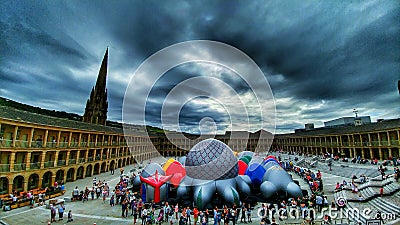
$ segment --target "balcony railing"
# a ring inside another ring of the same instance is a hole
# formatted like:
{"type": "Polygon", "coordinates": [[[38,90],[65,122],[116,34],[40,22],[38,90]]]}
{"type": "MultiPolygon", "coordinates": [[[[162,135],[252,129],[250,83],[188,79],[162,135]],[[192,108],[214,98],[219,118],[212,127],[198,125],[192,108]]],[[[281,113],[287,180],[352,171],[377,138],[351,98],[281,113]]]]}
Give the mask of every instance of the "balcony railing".
{"type": "Polygon", "coordinates": [[[68,163],[69,165],[74,164],[76,164],[76,159],[69,159],[68,163]]]}
{"type": "MultiPolygon", "coordinates": [[[[75,141],[68,144],[68,142],[59,142],[58,145],[59,148],[65,148],[70,147],[68,148],[85,147],[91,147],[112,146],[117,146],[119,142],[115,141],[110,142],[106,141],[102,142],[101,141],[97,142],[88,142],[82,141],[79,145],[79,143],[75,141]]],[[[56,148],[57,146],[57,142],[55,141],[47,141],[45,145],[43,140],[32,140],[31,143],[31,147],[34,148],[44,148],[42,147],[51,148],[56,148]]],[[[15,140],[15,147],[24,148],[28,148],[29,146],[29,141],[15,140]]],[[[13,140],[7,139],[2,139],[4,140],[0,140],[0,147],[12,147],[13,140]]],[[[120,142],[119,145],[124,146],[126,146],[126,142],[120,142]]]]}
{"type": "Polygon", "coordinates": [[[21,163],[19,164],[14,164],[14,171],[21,171],[26,169],[26,164],[25,163],[21,163]]]}
{"type": "Polygon", "coordinates": [[[47,168],[54,167],[54,161],[46,161],[48,162],[44,162],[44,167],[47,168]]]}
{"type": "Polygon", "coordinates": [[[392,146],[399,146],[399,140],[391,140],[390,142],[392,146]]]}
{"type": "Polygon", "coordinates": [[[85,158],[79,158],[78,162],[81,163],[85,163],[85,158]]]}
{"type": "Polygon", "coordinates": [[[95,158],[96,160],[100,160],[102,158],[100,156],[96,156],[95,158]]]}
{"type": "Polygon", "coordinates": [[[57,165],[58,166],[62,166],[66,165],[66,160],[58,160],[57,165]]]}
{"type": "Polygon", "coordinates": [[[46,145],[46,147],[51,148],[56,148],[57,144],[58,143],[54,142],[50,141],[52,142],[47,142],[46,145]]]}
{"type": "Polygon", "coordinates": [[[59,142],[59,146],[57,147],[61,148],[65,148],[68,147],[68,142],[59,142]]]}
{"type": "Polygon", "coordinates": [[[0,164],[0,172],[9,172],[10,170],[10,164],[0,164]]]}
{"type": "Polygon", "coordinates": [[[111,158],[115,158],[116,155],[115,154],[111,154],[111,158]]]}
{"type": "Polygon", "coordinates": [[[371,141],[371,145],[374,146],[379,146],[379,141],[371,141]]]}
{"type": "Polygon", "coordinates": [[[19,147],[26,148],[28,147],[28,141],[16,140],[15,143],[15,147],[19,147]]]}
{"type": "Polygon", "coordinates": [[[93,157],[88,157],[88,160],[86,161],[91,162],[93,161],[93,157]]]}
{"type": "Polygon", "coordinates": [[[105,154],[103,154],[102,157],[102,159],[107,159],[107,155],[105,154]]]}
{"type": "Polygon", "coordinates": [[[30,163],[30,169],[39,169],[40,167],[40,163],[38,162],[32,162],[34,163],[30,163]]]}

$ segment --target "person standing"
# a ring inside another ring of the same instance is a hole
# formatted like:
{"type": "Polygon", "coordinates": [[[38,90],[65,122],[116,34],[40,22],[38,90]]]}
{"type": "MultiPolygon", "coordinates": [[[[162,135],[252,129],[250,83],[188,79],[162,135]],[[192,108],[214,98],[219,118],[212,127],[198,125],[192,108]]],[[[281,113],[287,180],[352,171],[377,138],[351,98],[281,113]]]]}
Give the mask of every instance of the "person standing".
{"type": "Polygon", "coordinates": [[[241,209],[241,218],[240,222],[248,223],[246,221],[246,211],[247,211],[245,203],[243,201],[241,209]]]}
{"type": "Polygon", "coordinates": [[[206,211],[204,213],[205,221],[206,219],[205,223],[208,224],[209,220],[209,216],[210,214],[207,208],[206,211]]]}
{"type": "MultiPolygon", "coordinates": [[[[198,218],[199,214],[199,212],[197,208],[198,207],[194,207],[193,212],[194,221],[194,225],[197,225],[198,218]]],[[[200,222],[201,224],[201,221],[200,222]]]]}
{"type": "Polygon", "coordinates": [[[78,200],[79,194],[79,190],[77,186],[76,186],[74,190],[73,191],[73,195],[74,201],[77,200],[78,200]]]}
{"type": "Polygon", "coordinates": [[[135,203],[133,214],[134,220],[134,225],[136,225],[137,220],[138,212],[137,204],[135,203]]]}
{"type": "Polygon", "coordinates": [[[55,220],[56,214],[56,208],[52,203],[50,207],[51,215],[51,222],[56,222],[56,218],[55,220]]]}
{"type": "Polygon", "coordinates": [[[63,220],[63,216],[65,209],[65,207],[63,203],[61,203],[58,208],[59,217],[59,221],[62,220],[63,220]]]}
{"type": "Polygon", "coordinates": [[[252,221],[251,217],[252,211],[251,210],[251,206],[249,203],[247,207],[247,213],[246,211],[247,215],[248,221],[250,224],[252,221]]]}
{"type": "Polygon", "coordinates": [[[234,204],[231,210],[231,212],[230,212],[233,224],[234,225],[236,224],[237,213],[237,209],[235,204],[234,204]]]}
{"type": "Polygon", "coordinates": [[[175,206],[175,210],[174,208],[175,214],[175,219],[178,220],[179,207],[178,202],[175,206]]]}
{"type": "Polygon", "coordinates": [[[67,222],[72,222],[73,220],[72,216],[72,212],[70,209],[68,213],[68,218],[67,222]]]}
{"type": "Polygon", "coordinates": [[[186,208],[186,210],[187,224],[190,225],[191,223],[191,214],[192,212],[189,206],[186,208]]]}
{"type": "Polygon", "coordinates": [[[318,211],[319,212],[323,211],[322,210],[323,202],[323,197],[321,195],[317,195],[316,198],[316,203],[318,211]]]}
{"type": "Polygon", "coordinates": [[[124,219],[127,215],[125,217],[125,214],[127,206],[127,203],[124,199],[122,202],[121,208],[122,206],[122,217],[124,217],[124,219]]]}
{"type": "Polygon", "coordinates": [[[145,206],[144,205],[141,216],[142,220],[142,225],[146,225],[147,219],[147,210],[145,206]]]}
{"type": "Polygon", "coordinates": [[[217,225],[218,223],[218,209],[216,206],[213,211],[213,213],[214,225],[217,225]]]}

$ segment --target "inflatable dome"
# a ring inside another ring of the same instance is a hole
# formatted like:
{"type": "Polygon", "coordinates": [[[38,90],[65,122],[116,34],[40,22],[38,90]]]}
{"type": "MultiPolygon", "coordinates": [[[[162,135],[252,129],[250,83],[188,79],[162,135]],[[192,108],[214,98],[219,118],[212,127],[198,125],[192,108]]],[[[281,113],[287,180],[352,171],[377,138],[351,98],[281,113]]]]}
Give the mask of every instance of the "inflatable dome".
{"type": "Polygon", "coordinates": [[[187,155],[185,163],[185,167],[187,176],[197,179],[204,180],[213,180],[233,178],[238,175],[238,161],[233,152],[227,145],[220,141],[215,139],[207,139],[198,143],[191,149],[187,155]]]}

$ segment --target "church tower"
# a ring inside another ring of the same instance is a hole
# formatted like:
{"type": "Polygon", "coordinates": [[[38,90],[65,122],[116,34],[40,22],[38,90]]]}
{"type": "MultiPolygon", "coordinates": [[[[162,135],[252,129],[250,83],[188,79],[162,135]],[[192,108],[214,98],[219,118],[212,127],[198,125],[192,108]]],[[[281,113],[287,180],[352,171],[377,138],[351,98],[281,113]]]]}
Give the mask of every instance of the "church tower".
{"type": "Polygon", "coordinates": [[[106,125],[107,116],[108,108],[107,94],[106,83],[107,74],[108,54],[108,47],[103,59],[95,86],[91,89],[90,97],[87,101],[85,111],[83,118],[83,122],[86,122],[96,124],[106,125]]]}

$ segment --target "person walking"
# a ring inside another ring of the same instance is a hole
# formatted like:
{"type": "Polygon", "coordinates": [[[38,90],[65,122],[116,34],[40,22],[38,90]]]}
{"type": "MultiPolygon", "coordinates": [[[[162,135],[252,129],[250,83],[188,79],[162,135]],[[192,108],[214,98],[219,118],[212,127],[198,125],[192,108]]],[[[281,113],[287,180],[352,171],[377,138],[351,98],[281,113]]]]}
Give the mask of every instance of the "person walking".
{"type": "Polygon", "coordinates": [[[63,216],[65,209],[65,207],[63,203],[61,203],[58,208],[59,217],[59,221],[62,220],[63,220],[63,216]]]}

